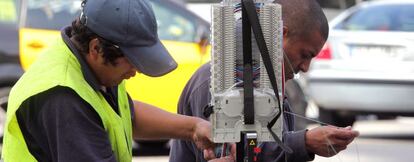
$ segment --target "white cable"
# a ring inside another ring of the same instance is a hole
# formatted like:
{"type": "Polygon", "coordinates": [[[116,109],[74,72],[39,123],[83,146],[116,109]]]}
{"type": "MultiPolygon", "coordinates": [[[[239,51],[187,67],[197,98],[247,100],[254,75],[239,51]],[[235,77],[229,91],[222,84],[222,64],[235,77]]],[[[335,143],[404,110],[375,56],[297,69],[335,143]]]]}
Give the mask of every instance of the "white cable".
{"type": "Polygon", "coordinates": [[[284,111],[284,113],[292,115],[296,117],[297,117],[310,121],[320,124],[325,126],[330,125],[332,124],[329,124],[316,120],[303,116],[292,112],[284,111]]]}
{"type": "Polygon", "coordinates": [[[300,77],[298,73],[298,72],[295,71],[291,62],[289,58],[284,51],[283,49],[283,54],[285,59],[287,62],[288,66],[293,74],[295,79],[298,79],[300,77]]]}
{"type": "Polygon", "coordinates": [[[242,81],[240,81],[236,83],[231,86],[227,89],[226,89],[224,94],[228,93],[228,92],[236,86],[244,82],[242,81]]]}
{"type": "MultiPolygon", "coordinates": [[[[292,115],[296,117],[310,121],[323,125],[332,125],[330,124],[329,124],[316,120],[300,115],[292,112],[284,111],[284,113],[292,115]]],[[[333,152],[334,151],[335,155],[336,155],[340,152],[337,152],[333,146],[331,141],[327,138],[326,139],[328,143],[328,147],[327,145],[328,149],[327,148],[328,152],[331,148],[333,152]]],[[[357,154],[358,162],[360,162],[360,158],[358,146],[356,140],[354,141],[355,145],[357,154]]],[[[339,161],[341,161],[342,162],[341,158],[338,156],[339,161]]]]}

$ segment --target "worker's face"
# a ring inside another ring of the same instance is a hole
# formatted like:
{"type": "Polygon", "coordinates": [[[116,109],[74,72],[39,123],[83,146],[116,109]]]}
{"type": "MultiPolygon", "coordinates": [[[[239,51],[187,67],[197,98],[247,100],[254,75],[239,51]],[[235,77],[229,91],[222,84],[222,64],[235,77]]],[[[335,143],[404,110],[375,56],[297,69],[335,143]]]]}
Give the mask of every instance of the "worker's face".
{"type": "Polygon", "coordinates": [[[102,86],[110,87],[115,86],[121,83],[124,79],[128,79],[134,76],[137,72],[136,68],[130,63],[126,57],[120,57],[115,60],[115,64],[113,64],[106,62],[103,56],[103,51],[99,49],[98,42],[96,42],[100,40],[91,40],[89,54],[87,55],[87,59],[95,75],[102,86]]]}
{"type": "Polygon", "coordinates": [[[303,36],[298,35],[294,36],[289,36],[289,30],[284,29],[284,33],[283,49],[287,58],[284,59],[285,79],[286,81],[293,78],[295,73],[304,72],[308,72],[311,61],[319,52],[323,46],[325,42],[321,35],[318,31],[309,32],[308,36],[303,36]],[[291,69],[288,60],[290,61],[292,67],[291,69]]]}

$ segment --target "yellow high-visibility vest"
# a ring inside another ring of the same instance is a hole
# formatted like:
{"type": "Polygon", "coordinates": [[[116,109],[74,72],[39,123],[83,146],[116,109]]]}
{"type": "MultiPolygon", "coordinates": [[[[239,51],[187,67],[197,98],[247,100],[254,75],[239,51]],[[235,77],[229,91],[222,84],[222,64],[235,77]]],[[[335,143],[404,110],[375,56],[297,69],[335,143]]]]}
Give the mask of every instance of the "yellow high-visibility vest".
{"type": "Polygon", "coordinates": [[[81,69],[80,63],[60,37],[55,45],[44,53],[40,55],[38,59],[19,80],[12,89],[9,98],[6,123],[4,133],[4,137],[2,154],[2,158],[7,162],[30,162],[36,160],[29,151],[19,127],[15,113],[22,103],[28,98],[57,86],[62,86],[70,88],[76,92],[82,99],[91,105],[101,118],[104,128],[108,134],[113,151],[119,162],[132,162],[132,127],[131,114],[127,95],[123,81],[118,87],[118,94],[119,116],[113,109],[100,92],[93,89],[84,78],[81,69]]]}

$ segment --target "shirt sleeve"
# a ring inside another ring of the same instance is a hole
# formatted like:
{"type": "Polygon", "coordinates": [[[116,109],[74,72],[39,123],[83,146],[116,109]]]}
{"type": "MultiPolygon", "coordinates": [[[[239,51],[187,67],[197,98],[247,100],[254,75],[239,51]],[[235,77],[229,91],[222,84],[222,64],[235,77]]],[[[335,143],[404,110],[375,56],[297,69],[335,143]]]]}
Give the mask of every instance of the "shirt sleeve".
{"type": "MultiPolygon", "coordinates": [[[[187,84],[184,89],[181,95],[178,106],[178,113],[189,116],[193,116],[205,119],[207,118],[204,115],[204,109],[208,104],[210,100],[209,87],[209,65],[204,65],[196,72],[187,84]]],[[[170,152],[169,162],[206,162],[202,151],[198,149],[194,143],[190,141],[182,140],[173,140],[171,147],[170,152]]]]}
{"type": "Polygon", "coordinates": [[[101,119],[94,109],[71,89],[63,87],[56,87],[30,98],[23,103],[17,112],[18,120],[20,126],[26,142],[31,153],[40,161],[48,161],[71,162],[75,161],[104,162],[117,162],[112,149],[108,135],[103,126],[101,119]]]}
{"type": "Polygon", "coordinates": [[[276,143],[272,142],[263,143],[262,152],[262,156],[259,157],[264,161],[285,162],[285,161],[290,162],[301,162],[312,161],[314,158],[314,154],[310,153],[306,150],[305,143],[305,134],[307,130],[301,130],[303,131],[289,132],[284,133],[283,137],[284,139],[284,143],[293,150],[293,154],[288,154],[283,151],[276,143]]]}
{"type": "Polygon", "coordinates": [[[192,142],[188,141],[181,140],[177,139],[173,139],[172,142],[170,152],[169,162],[194,162],[196,158],[195,152],[193,151],[197,151],[199,150],[192,148],[194,147],[192,142]]]}
{"type": "MultiPolygon", "coordinates": [[[[203,115],[204,109],[208,104],[209,98],[208,88],[209,83],[205,82],[191,91],[191,94],[185,95],[190,97],[189,102],[182,102],[186,104],[179,105],[179,113],[184,115],[193,116],[205,119],[207,118],[203,115]]],[[[202,151],[198,149],[194,142],[183,140],[173,140],[173,141],[170,153],[170,162],[206,162],[202,151]]]]}
{"type": "MultiPolygon", "coordinates": [[[[314,158],[314,154],[310,153],[306,150],[305,135],[307,130],[293,131],[294,127],[295,121],[293,117],[285,114],[283,117],[284,120],[283,125],[283,141],[285,145],[292,149],[293,153],[291,154],[286,153],[281,149],[277,143],[273,142],[263,143],[262,150],[262,154],[259,155],[259,158],[263,161],[286,162],[301,162],[312,161],[314,158]]],[[[291,111],[290,105],[287,99],[285,99],[283,106],[284,111],[291,111]]]]}

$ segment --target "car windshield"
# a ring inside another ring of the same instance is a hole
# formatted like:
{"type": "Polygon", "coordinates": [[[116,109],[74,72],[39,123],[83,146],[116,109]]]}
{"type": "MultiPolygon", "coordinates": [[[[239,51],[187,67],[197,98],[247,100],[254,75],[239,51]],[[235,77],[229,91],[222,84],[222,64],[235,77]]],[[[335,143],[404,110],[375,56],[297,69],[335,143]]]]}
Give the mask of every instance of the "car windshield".
{"type": "Polygon", "coordinates": [[[0,24],[12,24],[17,22],[17,16],[18,18],[16,8],[16,0],[0,0],[0,24]]]}
{"type": "Polygon", "coordinates": [[[175,11],[173,7],[160,3],[151,3],[157,19],[158,31],[159,38],[165,40],[173,40],[178,41],[191,42],[195,41],[196,34],[196,22],[195,18],[191,17],[180,12],[175,11]]]}
{"type": "Polygon", "coordinates": [[[28,28],[37,28],[44,29],[59,30],[63,27],[67,25],[71,24],[75,17],[79,15],[79,11],[81,0],[29,0],[27,3],[27,8],[26,13],[25,22],[24,26],[28,28]]]}
{"type": "MultiPolygon", "coordinates": [[[[24,27],[29,28],[55,30],[59,30],[66,26],[70,25],[71,23],[80,13],[81,0],[28,0],[24,27]]],[[[163,3],[156,3],[151,1],[157,20],[159,38],[163,40],[170,40],[190,42],[195,41],[197,32],[196,21],[193,17],[186,15],[185,12],[177,12],[174,7],[169,6],[163,3]]]]}
{"type": "Polygon", "coordinates": [[[381,5],[369,7],[362,8],[352,14],[341,23],[336,26],[335,25],[335,29],[350,30],[357,30],[380,31],[414,31],[414,5],[409,5],[403,4],[405,5],[381,5]]]}

